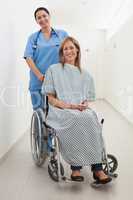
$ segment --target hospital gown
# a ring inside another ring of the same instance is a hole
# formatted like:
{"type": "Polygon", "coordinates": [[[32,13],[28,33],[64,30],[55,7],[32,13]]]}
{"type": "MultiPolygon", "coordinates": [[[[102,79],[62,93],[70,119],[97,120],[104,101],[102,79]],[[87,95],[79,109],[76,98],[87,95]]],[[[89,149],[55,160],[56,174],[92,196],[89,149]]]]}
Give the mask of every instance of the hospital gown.
{"type": "MultiPolygon", "coordinates": [[[[101,163],[102,153],[103,148],[102,135],[102,129],[96,114],[93,110],[89,108],[83,111],[76,110],[70,109],[61,109],[53,106],[49,103],[49,109],[46,121],[47,124],[54,128],[59,139],[60,143],[61,153],[65,161],[71,165],[76,166],[80,165],[87,166],[92,164],[101,163]]],[[[85,100],[89,100],[91,101],[95,100],[95,96],[94,85],[93,80],[91,76],[87,71],[83,70],[80,72],[78,68],[70,64],[65,64],[63,68],[62,63],[60,63],[53,65],[47,70],[44,83],[43,84],[42,91],[46,94],[51,93],[55,95],[59,99],[67,103],[78,104],[85,100]]]]}

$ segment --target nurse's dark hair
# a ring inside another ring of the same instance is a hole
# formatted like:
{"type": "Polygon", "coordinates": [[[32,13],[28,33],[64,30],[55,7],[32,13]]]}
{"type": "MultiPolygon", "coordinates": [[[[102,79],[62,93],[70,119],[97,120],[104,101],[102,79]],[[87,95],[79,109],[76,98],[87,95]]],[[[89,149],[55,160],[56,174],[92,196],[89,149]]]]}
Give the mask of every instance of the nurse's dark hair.
{"type": "Polygon", "coordinates": [[[59,56],[60,62],[64,68],[64,66],[65,62],[63,54],[63,50],[65,45],[68,41],[71,41],[73,43],[77,50],[77,56],[75,60],[75,67],[76,65],[79,69],[81,73],[81,51],[80,46],[77,40],[72,37],[68,36],[70,37],[65,38],[61,44],[59,51],[59,56]]]}
{"type": "Polygon", "coordinates": [[[47,8],[43,7],[39,7],[35,10],[34,14],[35,20],[36,18],[36,16],[37,12],[42,10],[45,11],[49,16],[50,14],[50,13],[47,8]]]}

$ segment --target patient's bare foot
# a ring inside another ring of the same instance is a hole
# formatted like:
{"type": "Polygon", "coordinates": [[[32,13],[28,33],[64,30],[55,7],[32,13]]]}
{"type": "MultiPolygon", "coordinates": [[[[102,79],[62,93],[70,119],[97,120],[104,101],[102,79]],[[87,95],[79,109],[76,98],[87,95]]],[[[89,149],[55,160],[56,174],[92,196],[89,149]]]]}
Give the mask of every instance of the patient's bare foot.
{"type": "Polygon", "coordinates": [[[72,170],[71,179],[71,180],[76,181],[80,181],[78,182],[84,181],[84,177],[80,175],[80,170],[72,170]]]}
{"type": "Polygon", "coordinates": [[[80,170],[72,170],[72,174],[70,175],[75,176],[80,176],[80,170]]]}
{"type": "Polygon", "coordinates": [[[101,180],[103,180],[109,177],[104,173],[104,171],[103,170],[99,170],[99,171],[94,172],[96,177],[97,177],[101,180]]]}
{"type": "Polygon", "coordinates": [[[112,178],[105,174],[103,170],[101,170],[93,172],[93,178],[99,182],[99,183],[104,184],[105,184],[111,181],[112,179],[112,178]]]}

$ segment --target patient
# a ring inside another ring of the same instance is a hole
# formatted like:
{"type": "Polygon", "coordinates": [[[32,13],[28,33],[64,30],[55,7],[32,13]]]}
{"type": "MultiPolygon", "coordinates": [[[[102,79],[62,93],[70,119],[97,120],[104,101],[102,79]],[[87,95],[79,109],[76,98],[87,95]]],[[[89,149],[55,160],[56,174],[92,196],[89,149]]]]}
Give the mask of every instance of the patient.
{"type": "Polygon", "coordinates": [[[91,109],[92,104],[95,100],[95,95],[93,79],[89,73],[81,68],[80,63],[81,56],[80,47],[78,43],[75,39],[71,37],[67,37],[63,42],[60,48],[59,54],[60,58],[60,63],[50,66],[46,73],[45,78],[43,85],[43,90],[48,96],[49,106],[49,110],[48,115],[46,120],[47,124],[54,128],[58,137],[60,141],[61,153],[66,162],[70,164],[72,172],[71,177],[72,181],[83,181],[84,177],[79,173],[83,166],[88,166],[90,165],[93,172],[93,178],[102,184],[109,183],[112,179],[105,174],[102,168],[102,152],[103,148],[102,137],[102,132],[101,127],[98,121],[96,113],[91,109]]]}

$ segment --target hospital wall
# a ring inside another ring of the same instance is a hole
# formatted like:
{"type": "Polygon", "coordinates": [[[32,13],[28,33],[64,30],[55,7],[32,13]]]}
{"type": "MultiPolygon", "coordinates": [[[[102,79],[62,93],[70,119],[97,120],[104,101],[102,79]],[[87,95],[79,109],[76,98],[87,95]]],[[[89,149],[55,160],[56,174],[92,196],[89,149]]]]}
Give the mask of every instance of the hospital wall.
{"type": "Polygon", "coordinates": [[[132,16],[120,27],[115,32],[111,37],[108,37],[110,34],[110,32],[107,32],[107,37],[104,53],[105,53],[105,56],[103,68],[103,88],[104,93],[103,95],[106,100],[110,103],[125,117],[132,123],[133,123],[133,42],[132,44],[133,36],[133,16],[132,16]]]}
{"type": "Polygon", "coordinates": [[[27,35],[25,25],[26,19],[26,15],[24,15],[24,11],[21,10],[21,1],[17,3],[18,10],[16,9],[16,5],[9,1],[3,1],[0,7],[0,25],[1,29],[0,34],[0,159],[10,149],[17,140],[21,138],[21,136],[28,130],[31,114],[31,106],[29,98],[28,89],[28,68],[25,63],[23,59],[23,54],[25,42],[25,39],[27,35]]]}
{"type": "Polygon", "coordinates": [[[103,97],[103,76],[102,72],[104,60],[104,51],[105,41],[106,31],[101,29],[97,29],[91,28],[88,26],[81,25],[80,22],[78,26],[67,26],[63,25],[64,29],[68,31],[70,36],[72,36],[77,39],[80,45],[81,49],[81,67],[86,70],[93,76],[95,84],[96,96],[97,99],[102,99],[103,97]]]}

